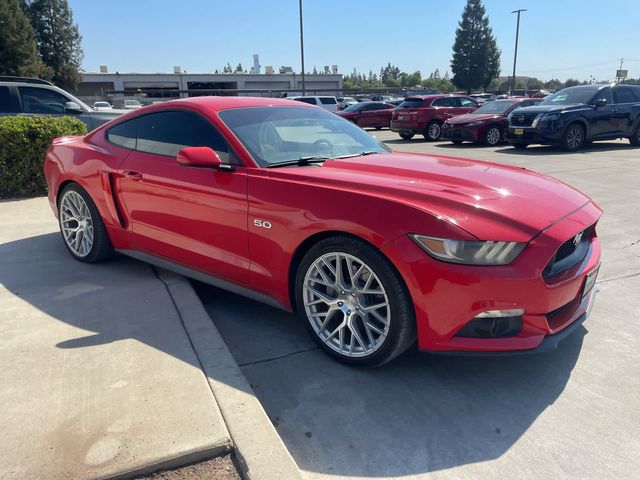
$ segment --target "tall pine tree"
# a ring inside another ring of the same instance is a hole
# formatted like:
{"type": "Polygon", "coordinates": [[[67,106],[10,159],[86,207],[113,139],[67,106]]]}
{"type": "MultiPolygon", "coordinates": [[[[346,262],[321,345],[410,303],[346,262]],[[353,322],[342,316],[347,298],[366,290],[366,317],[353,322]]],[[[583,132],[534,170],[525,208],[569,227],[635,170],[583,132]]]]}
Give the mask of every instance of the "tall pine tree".
{"type": "Polygon", "coordinates": [[[34,29],[39,50],[43,60],[53,71],[53,80],[56,85],[66,89],[75,90],[81,79],[80,69],[83,57],[83,52],[81,44],[81,37],[78,27],[74,22],[72,13],[67,0],[22,0],[23,7],[34,29]]]}
{"type": "Polygon", "coordinates": [[[468,0],[459,22],[453,47],[453,57],[451,63],[451,70],[454,75],[452,79],[455,86],[468,92],[474,89],[482,88],[486,89],[494,78],[498,77],[500,72],[500,51],[497,47],[495,38],[492,32],[486,12],[481,0],[468,0]]]}
{"type": "Polygon", "coordinates": [[[23,76],[30,76],[44,78],[50,78],[52,72],[44,64],[38,52],[33,29],[20,6],[19,0],[0,0],[0,75],[23,76]]]}

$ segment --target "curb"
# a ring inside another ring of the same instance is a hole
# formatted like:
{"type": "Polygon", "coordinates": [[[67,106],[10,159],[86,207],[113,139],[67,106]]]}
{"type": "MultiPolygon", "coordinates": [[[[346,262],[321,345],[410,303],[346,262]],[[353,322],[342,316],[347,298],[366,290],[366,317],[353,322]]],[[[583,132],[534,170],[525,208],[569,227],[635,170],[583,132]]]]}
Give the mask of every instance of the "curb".
{"type": "Polygon", "coordinates": [[[275,429],[215,326],[188,280],[184,277],[162,269],[157,269],[158,276],[165,285],[174,302],[219,407],[235,447],[235,453],[244,477],[250,480],[302,480],[302,474],[275,429]]]}

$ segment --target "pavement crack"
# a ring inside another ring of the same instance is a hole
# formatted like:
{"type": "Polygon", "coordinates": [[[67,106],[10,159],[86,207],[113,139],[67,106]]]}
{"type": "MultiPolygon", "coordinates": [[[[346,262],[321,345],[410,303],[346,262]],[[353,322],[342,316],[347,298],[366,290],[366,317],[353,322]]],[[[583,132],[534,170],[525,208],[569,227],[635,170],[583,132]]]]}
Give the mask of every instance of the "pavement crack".
{"type": "Polygon", "coordinates": [[[599,281],[595,282],[598,284],[602,284],[607,283],[618,280],[630,278],[638,276],[640,276],[640,272],[636,272],[638,273],[634,273],[606,279],[599,281]]]}
{"type": "Polygon", "coordinates": [[[308,352],[318,350],[318,347],[313,347],[311,348],[297,351],[282,355],[274,357],[258,360],[241,364],[239,364],[239,367],[251,366],[253,365],[265,363],[282,359],[308,352]]]}

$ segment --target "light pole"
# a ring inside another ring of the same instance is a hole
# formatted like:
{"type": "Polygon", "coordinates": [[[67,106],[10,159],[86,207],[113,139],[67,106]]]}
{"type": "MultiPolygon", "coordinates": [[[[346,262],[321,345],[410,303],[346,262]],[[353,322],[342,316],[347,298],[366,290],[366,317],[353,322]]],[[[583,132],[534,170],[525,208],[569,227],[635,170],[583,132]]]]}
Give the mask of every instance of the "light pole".
{"type": "Polygon", "coordinates": [[[511,86],[511,95],[515,94],[516,80],[516,66],[517,58],[518,42],[519,32],[520,16],[521,12],[527,11],[527,9],[519,9],[511,12],[512,13],[517,13],[517,24],[515,42],[514,60],[513,67],[513,72],[511,86]]]}
{"type": "Polygon", "coordinates": [[[302,0],[299,0],[299,13],[300,35],[301,61],[302,72],[301,70],[302,93],[303,97],[306,93],[305,84],[305,77],[304,54],[303,31],[303,19],[302,0]]]}

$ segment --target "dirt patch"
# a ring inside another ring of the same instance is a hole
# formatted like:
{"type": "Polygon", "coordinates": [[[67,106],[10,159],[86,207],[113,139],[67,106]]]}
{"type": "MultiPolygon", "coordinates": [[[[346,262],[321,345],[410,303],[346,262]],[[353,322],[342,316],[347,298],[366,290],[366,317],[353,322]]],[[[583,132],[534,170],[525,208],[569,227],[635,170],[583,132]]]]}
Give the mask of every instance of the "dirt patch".
{"type": "Polygon", "coordinates": [[[134,480],[243,480],[236,468],[230,455],[220,457],[207,461],[172,470],[161,471],[147,476],[136,477],[134,480]]]}

